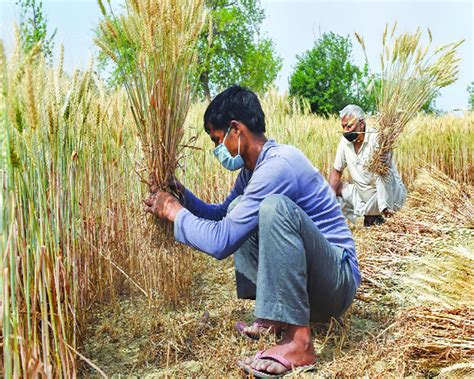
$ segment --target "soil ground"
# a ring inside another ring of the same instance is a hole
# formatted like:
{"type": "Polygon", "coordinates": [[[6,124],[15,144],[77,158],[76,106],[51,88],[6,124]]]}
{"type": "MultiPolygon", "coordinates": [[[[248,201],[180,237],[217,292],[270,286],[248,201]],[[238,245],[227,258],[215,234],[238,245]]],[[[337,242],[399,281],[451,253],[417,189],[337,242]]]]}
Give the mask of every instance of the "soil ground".
{"type": "MultiPolygon", "coordinates": [[[[274,342],[272,335],[257,342],[250,341],[239,336],[233,327],[236,320],[252,321],[253,301],[237,300],[235,292],[232,259],[219,262],[202,255],[198,259],[202,260],[201,268],[194,281],[192,299],[189,304],[174,310],[167,310],[162,307],[150,305],[144,297],[137,295],[122,296],[106,304],[98,304],[91,310],[88,324],[83,336],[82,353],[97,365],[110,377],[138,377],[142,378],[177,377],[213,378],[218,377],[242,377],[242,373],[237,366],[237,360],[241,357],[253,355],[258,350],[271,346],[274,342]]],[[[312,326],[315,347],[318,357],[314,372],[296,375],[300,377],[368,375],[372,377],[419,375],[426,375],[430,373],[417,371],[390,340],[395,331],[390,329],[395,313],[395,307],[389,297],[384,298],[364,291],[363,299],[356,300],[344,319],[344,328],[334,321],[328,324],[316,324],[312,326]]],[[[80,377],[98,377],[99,373],[84,365],[80,377]]]]}

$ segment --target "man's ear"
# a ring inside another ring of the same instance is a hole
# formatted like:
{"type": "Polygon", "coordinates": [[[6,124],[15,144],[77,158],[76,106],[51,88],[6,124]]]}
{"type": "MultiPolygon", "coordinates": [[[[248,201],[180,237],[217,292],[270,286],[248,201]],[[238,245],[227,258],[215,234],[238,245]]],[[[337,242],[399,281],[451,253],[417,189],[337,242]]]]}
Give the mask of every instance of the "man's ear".
{"type": "Polygon", "coordinates": [[[234,120],[233,119],[230,123],[231,127],[234,131],[235,132],[241,132],[240,128],[241,126],[241,125],[238,121],[234,120]]]}

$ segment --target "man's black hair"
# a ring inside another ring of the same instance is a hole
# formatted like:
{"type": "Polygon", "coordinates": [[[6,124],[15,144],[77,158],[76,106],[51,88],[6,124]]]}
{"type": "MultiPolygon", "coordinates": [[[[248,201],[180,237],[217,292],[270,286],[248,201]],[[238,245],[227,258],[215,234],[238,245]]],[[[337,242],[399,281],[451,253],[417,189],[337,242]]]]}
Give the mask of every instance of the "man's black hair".
{"type": "Polygon", "coordinates": [[[211,102],[204,113],[204,129],[209,134],[211,125],[216,129],[228,129],[232,120],[235,120],[245,124],[250,131],[255,134],[260,134],[265,132],[265,116],[259,100],[255,93],[244,87],[235,85],[218,94],[211,102]]]}

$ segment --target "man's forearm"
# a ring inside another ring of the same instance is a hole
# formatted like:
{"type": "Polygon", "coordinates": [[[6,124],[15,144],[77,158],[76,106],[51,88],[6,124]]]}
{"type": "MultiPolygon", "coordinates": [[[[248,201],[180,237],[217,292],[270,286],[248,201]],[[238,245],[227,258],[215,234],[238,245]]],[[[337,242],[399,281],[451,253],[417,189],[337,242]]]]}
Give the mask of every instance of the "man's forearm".
{"type": "Polygon", "coordinates": [[[337,196],[341,196],[342,188],[343,183],[341,179],[342,177],[342,173],[334,169],[331,172],[329,179],[329,183],[332,189],[333,189],[337,196]]]}
{"type": "Polygon", "coordinates": [[[213,220],[217,221],[222,219],[225,215],[226,211],[222,204],[209,204],[205,202],[192,193],[190,190],[186,189],[184,195],[185,202],[184,207],[190,211],[193,215],[206,219],[213,220]]]}

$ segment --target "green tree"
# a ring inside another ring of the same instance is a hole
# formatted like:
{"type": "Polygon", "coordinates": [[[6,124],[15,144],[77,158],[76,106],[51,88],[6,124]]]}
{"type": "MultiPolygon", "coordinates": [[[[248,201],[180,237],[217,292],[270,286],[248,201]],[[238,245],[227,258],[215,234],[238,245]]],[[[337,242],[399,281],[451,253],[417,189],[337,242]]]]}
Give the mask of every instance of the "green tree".
{"type": "Polygon", "coordinates": [[[202,69],[199,80],[201,94],[208,98],[213,94],[230,85],[238,83],[248,87],[257,92],[264,92],[274,81],[282,66],[282,62],[275,52],[272,41],[261,34],[260,26],[265,16],[259,0],[207,0],[206,4],[212,24],[211,29],[205,29],[200,38],[200,61],[202,69]]]}
{"type": "Polygon", "coordinates": [[[468,86],[468,92],[469,96],[468,100],[470,109],[472,111],[474,111],[474,82],[470,82],[472,83],[468,86]]]}
{"type": "Polygon", "coordinates": [[[23,48],[26,52],[30,51],[37,43],[41,43],[41,49],[45,57],[51,59],[54,46],[54,42],[53,40],[56,33],[56,29],[49,38],[47,35],[47,21],[43,11],[43,4],[41,0],[38,1],[34,0],[17,0],[16,5],[20,7],[20,37],[23,48]]]}
{"type": "Polygon", "coordinates": [[[432,95],[423,106],[422,109],[421,107],[422,112],[430,114],[440,114],[441,111],[436,107],[436,100],[439,96],[439,90],[432,95]]]}
{"type": "MultiPolygon", "coordinates": [[[[210,19],[209,27],[204,28],[199,40],[199,60],[200,68],[197,78],[199,95],[208,99],[223,88],[236,83],[246,86],[257,92],[264,92],[274,81],[282,65],[281,58],[277,56],[272,41],[260,32],[260,26],[265,16],[259,0],[206,0],[206,5],[210,19]]],[[[109,84],[113,86],[121,85],[121,76],[119,68],[105,53],[99,51],[98,58],[99,66],[103,70],[110,71],[109,84]]],[[[126,58],[129,62],[126,69],[132,69],[136,48],[131,41],[124,41],[121,50],[121,56],[126,58]]],[[[107,36],[106,26],[103,21],[96,30],[96,41],[104,40],[107,36]]],[[[109,22],[117,22],[118,18],[109,22]]]]}
{"type": "Polygon", "coordinates": [[[334,114],[350,103],[359,105],[367,112],[375,112],[375,95],[368,88],[376,85],[378,81],[369,74],[367,66],[361,69],[352,63],[352,45],[349,38],[338,35],[332,32],[322,34],[320,38],[316,40],[313,48],[297,58],[297,63],[290,79],[290,95],[299,96],[308,100],[314,113],[325,115],[334,114]]]}

